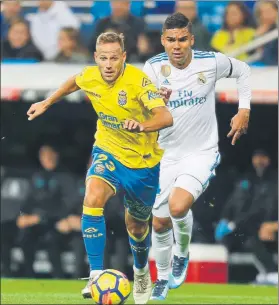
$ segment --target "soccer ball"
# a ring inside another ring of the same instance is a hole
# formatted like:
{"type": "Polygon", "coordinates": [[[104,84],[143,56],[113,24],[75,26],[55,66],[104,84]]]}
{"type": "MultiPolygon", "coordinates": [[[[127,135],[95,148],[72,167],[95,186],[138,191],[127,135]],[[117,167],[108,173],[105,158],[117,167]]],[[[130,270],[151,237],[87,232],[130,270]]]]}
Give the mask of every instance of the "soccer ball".
{"type": "Polygon", "coordinates": [[[98,304],[124,304],[130,294],[131,290],[129,281],[127,277],[122,273],[116,270],[110,269],[106,269],[95,278],[91,287],[92,297],[94,301],[98,304]]]}

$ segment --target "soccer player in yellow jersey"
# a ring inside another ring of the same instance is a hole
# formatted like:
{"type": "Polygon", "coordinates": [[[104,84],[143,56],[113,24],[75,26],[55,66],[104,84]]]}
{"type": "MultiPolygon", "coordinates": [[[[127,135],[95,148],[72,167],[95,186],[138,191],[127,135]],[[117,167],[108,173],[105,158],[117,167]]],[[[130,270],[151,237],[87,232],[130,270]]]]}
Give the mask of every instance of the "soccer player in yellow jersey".
{"type": "Polygon", "coordinates": [[[151,282],[148,265],[148,255],[150,243],[148,220],[150,216],[158,187],[159,177],[159,165],[163,152],[157,144],[158,130],[165,128],[173,124],[173,119],[164,102],[159,95],[156,88],[142,71],[131,65],[125,64],[126,54],[124,50],[123,36],[112,32],[108,32],[100,35],[97,40],[96,51],[94,55],[97,66],[87,67],[78,75],[73,76],[67,81],[52,95],[44,101],[33,104],[28,111],[29,121],[42,114],[53,104],[66,95],[81,89],[88,95],[98,116],[96,139],[92,153],[93,160],[87,174],[82,220],[82,231],[91,271],[88,284],[82,291],[83,297],[91,297],[91,286],[93,278],[103,269],[103,259],[106,235],[103,209],[108,199],[121,189],[125,193],[124,202],[126,209],[125,219],[134,260],[134,285],[133,294],[136,303],[143,304],[147,302],[151,293],[151,282]]]}

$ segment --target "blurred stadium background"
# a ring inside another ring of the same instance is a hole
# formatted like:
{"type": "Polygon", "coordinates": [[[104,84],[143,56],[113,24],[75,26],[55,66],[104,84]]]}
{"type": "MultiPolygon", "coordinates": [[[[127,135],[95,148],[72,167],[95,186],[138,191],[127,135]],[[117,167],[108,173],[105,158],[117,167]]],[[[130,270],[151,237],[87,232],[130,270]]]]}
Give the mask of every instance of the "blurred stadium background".
{"type": "MultiPolygon", "coordinates": [[[[77,278],[87,276],[88,272],[80,231],[80,216],[84,191],[84,178],[90,155],[96,122],[96,116],[85,96],[79,93],[73,94],[35,121],[28,123],[26,113],[30,104],[42,100],[70,75],[77,73],[87,64],[93,64],[92,57],[96,36],[101,31],[112,30],[125,32],[129,62],[141,67],[146,59],[163,50],[160,44],[160,27],[169,13],[179,10],[192,19],[196,41],[195,48],[205,50],[217,50],[244,60],[251,65],[252,103],[251,121],[248,133],[233,148],[226,136],[229,130],[230,120],[237,110],[237,94],[234,80],[223,79],[216,85],[217,108],[222,162],[217,171],[217,175],[206,192],[195,204],[193,209],[195,224],[188,281],[224,283],[228,282],[249,283],[256,279],[260,283],[276,283],[277,274],[278,195],[277,191],[278,143],[278,3],[274,1],[250,1],[237,2],[221,1],[132,1],[130,5],[124,2],[93,1],[1,1],[1,208],[1,277],[16,277],[77,278]],[[236,230],[217,242],[215,238],[216,225],[224,218],[237,224],[236,230]]],[[[106,209],[108,232],[108,240],[106,252],[106,266],[123,271],[131,278],[132,264],[123,218],[123,208],[120,196],[111,200],[106,209]]],[[[151,250],[150,258],[153,280],[156,276],[151,250]]]]}

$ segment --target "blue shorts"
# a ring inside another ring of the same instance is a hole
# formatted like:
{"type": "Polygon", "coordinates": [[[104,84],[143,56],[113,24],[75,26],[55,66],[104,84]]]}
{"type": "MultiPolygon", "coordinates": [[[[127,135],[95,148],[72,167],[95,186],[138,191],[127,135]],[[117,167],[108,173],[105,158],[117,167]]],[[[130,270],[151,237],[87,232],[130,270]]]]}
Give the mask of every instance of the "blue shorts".
{"type": "Polygon", "coordinates": [[[149,219],[155,201],[156,195],[159,185],[160,162],[152,168],[146,168],[136,169],[127,167],[118,161],[109,153],[95,146],[92,152],[92,164],[88,170],[86,179],[93,177],[97,177],[105,181],[113,188],[115,192],[122,191],[124,192],[124,204],[130,215],[137,219],[145,221],[149,219]]]}

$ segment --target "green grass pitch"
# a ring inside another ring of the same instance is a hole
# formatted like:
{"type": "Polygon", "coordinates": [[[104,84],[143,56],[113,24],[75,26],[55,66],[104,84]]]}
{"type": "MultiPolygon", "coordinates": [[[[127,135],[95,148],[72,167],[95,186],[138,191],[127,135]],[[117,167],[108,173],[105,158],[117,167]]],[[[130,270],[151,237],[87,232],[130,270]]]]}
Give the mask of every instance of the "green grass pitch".
{"type": "MultiPolygon", "coordinates": [[[[247,285],[226,285],[204,284],[186,284],[175,290],[171,290],[165,302],[148,302],[151,304],[159,304],[163,303],[170,304],[278,304],[278,288],[274,287],[255,286],[247,285]]],[[[1,304],[94,304],[93,300],[86,300],[82,299],[80,292],[86,282],[81,281],[65,280],[47,280],[1,279],[1,304]]],[[[126,304],[134,304],[131,294],[126,304]]]]}

